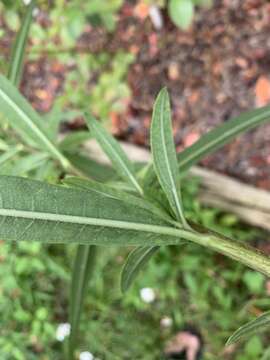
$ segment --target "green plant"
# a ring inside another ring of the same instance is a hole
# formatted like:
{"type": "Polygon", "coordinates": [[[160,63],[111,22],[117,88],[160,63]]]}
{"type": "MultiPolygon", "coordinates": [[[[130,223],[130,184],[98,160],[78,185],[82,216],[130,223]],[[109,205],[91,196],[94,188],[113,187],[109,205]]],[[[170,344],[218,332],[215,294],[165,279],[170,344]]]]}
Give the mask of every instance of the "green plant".
{"type": "Polygon", "coordinates": [[[143,0],[148,5],[153,5],[158,6],[162,8],[167,7],[168,14],[171,20],[175,25],[183,30],[188,30],[188,29],[192,23],[195,13],[196,7],[200,7],[207,8],[211,7],[213,3],[213,0],[143,0]]]}
{"type": "MultiPolygon", "coordinates": [[[[130,90],[125,80],[129,65],[134,61],[134,56],[121,50],[110,52],[103,49],[95,51],[95,54],[91,53],[92,48],[100,47],[99,43],[104,41],[114,29],[116,25],[117,13],[123,0],[114,0],[110,1],[104,0],[93,1],[84,3],[78,0],[66,1],[58,0],[51,3],[40,1],[31,3],[31,7],[35,9],[35,20],[39,11],[43,13],[50,25],[42,24],[38,21],[32,21],[29,33],[30,42],[26,48],[28,61],[35,62],[46,57],[46,63],[59,63],[64,69],[64,79],[61,85],[61,95],[55,99],[52,116],[55,109],[76,109],[80,108],[89,109],[103,120],[108,122],[109,115],[113,112],[117,114],[123,112],[130,97],[130,90]],[[93,41],[80,41],[82,34],[88,36],[89,26],[95,34],[95,28],[101,29],[101,36],[94,36],[93,41]]],[[[8,2],[0,5],[0,11],[4,21],[3,34],[9,33],[7,29],[17,33],[20,27],[20,16],[26,11],[22,1],[18,2],[8,2]]],[[[25,40],[29,27],[32,12],[29,7],[24,19],[24,29],[21,33],[25,40]]],[[[13,50],[16,50],[17,57],[12,53],[12,61],[23,60],[19,58],[25,54],[19,48],[21,41],[18,45],[14,43],[13,50]]],[[[5,69],[7,61],[4,56],[3,72],[10,78],[9,72],[13,68],[5,69]]],[[[0,67],[2,67],[0,57],[0,67]]]]}
{"type": "MultiPolygon", "coordinates": [[[[68,178],[64,183],[72,187],[56,186],[21,178],[2,176],[0,180],[0,189],[2,204],[0,211],[2,222],[0,236],[5,240],[20,241],[24,240],[57,243],[78,243],[82,245],[141,245],[146,246],[175,245],[190,241],[228,256],[266,275],[270,275],[270,261],[268,257],[247,246],[220,235],[191,222],[186,222],[180,192],[176,155],[173,147],[168,93],[163,89],[157,99],[154,109],[151,136],[152,151],[155,171],[161,187],[164,207],[160,207],[147,192],[148,187],[144,188],[143,181],[151,172],[149,166],[137,175],[132,165],[114,139],[106,133],[100,124],[89,115],[84,115],[91,132],[96,138],[112,161],[120,177],[129,184],[130,192],[114,189],[117,184],[105,185],[84,179],[68,178]]],[[[247,114],[230,123],[235,126],[228,129],[228,123],[223,126],[223,131],[219,130],[219,141],[215,129],[214,137],[207,133],[207,139],[212,138],[212,142],[200,140],[200,143],[192,146],[198,150],[190,153],[187,149],[190,164],[223,143],[237,133],[268,119],[270,109],[266,107],[247,114]],[[198,146],[203,143],[203,147],[198,146]]],[[[2,91],[2,108],[6,116],[10,116],[11,110],[6,104],[5,99],[10,99],[15,91],[11,84],[6,88],[7,80],[1,77],[2,91]]],[[[35,118],[23,100],[17,108],[34,124],[35,118]]],[[[128,263],[138,256],[134,253],[128,257],[128,263]]],[[[85,249],[91,254],[88,247],[77,250],[83,255],[85,249]]],[[[52,151],[52,155],[61,162],[62,158],[52,151]]],[[[123,278],[133,276],[124,271],[123,278]]],[[[125,269],[134,271],[134,267],[125,266],[125,269]]],[[[85,269],[89,267],[89,259],[87,259],[85,269]]],[[[80,292],[84,291],[86,285],[82,285],[80,292]]],[[[27,135],[31,137],[31,133],[27,127],[27,135]]],[[[79,276],[85,277],[84,271],[79,276]]],[[[43,140],[39,145],[43,147],[43,140]]]]}
{"type": "Polygon", "coordinates": [[[195,6],[200,6],[207,7],[212,5],[212,0],[169,0],[168,5],[168,10],[170,17],[174,24],[184,30],[187,30],[191,24],[194,16],[194,12],[195,6]]]}
{"type": "MultiPolygon", "coordinates": [[[[72,326],[68,354],[72,360],[74,353],[80,312],[88,283],[93,271],[93,266],[96,256],[96,246],[127,245],[139,246],[129,256],[122,272],[121,289],[126,292],[141,268],[162,245],[181,245],[193,243],[227,256],[268,276],[270,272],[270,259],[253,248],[210,230],[186,217],[180,190],[180,180],[191,165],[226,143],[238,134],[268,120],[270,115],[270,108],[266,107],[243,114],[208,133],[198,141],[177,156],[174,148],[171,125],[169,98],[167,91],[163,88],[157,98],[154,108],[151,132],[151,143],[153,162],[137,169],[130,161],[119,145],[89,113],[83,113],[91,134],[95,137],[113,164],[117,175],[113,178],[109,176],[107,184],[84,178],[66,177],[62,186],[51,185],[47,183],[19,177],[10,176],[11,169],[8,165],[0,177],[0,238],[7,241],[37,241],[43,243],[78,244],[71,289],[70,321],[72,326]]],[[[12,82],[1,75],[0,80],[0,108],[5,132],[11,127],[24,139],[25,147],[10,147],[4,140],[0,143],[3,151],[2,162],[7,162],[21,151],[36,151],[35,155],[46,157],[68,174],[81,174],[81,168],[78,164],[78,158],[70,161],[70,153],[65,151],[67,142],[69,147],[85,138],[85,134],[81,137],[60,143],[56,141],[57,126],[48,129],[43,125],[40,117],[18,91],[14,85],[16,76],[12,82]]],[[[12,70],[9,74],[20,74],[21,61],[11,61],[12,70]]],[[[268,314],[256,321],[256,325],[268,324],[268,314]]],[[[253,323],[244,329],[247,334],[254,327],[253,323]]],[[[193,284],[189,277],[188,284],[193,284]]],[[[24,35],[21,39],[25,45],[24,35]]]]}

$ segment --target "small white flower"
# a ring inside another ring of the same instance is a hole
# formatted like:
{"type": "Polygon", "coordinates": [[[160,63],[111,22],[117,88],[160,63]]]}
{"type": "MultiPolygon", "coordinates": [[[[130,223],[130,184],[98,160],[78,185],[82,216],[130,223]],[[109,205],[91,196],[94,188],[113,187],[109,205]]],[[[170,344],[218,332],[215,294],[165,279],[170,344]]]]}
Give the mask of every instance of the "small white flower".
{"type": "Polygon", "coordinates": [[[85,351],[83,352],[81,352],[79,356],[79,360],[94,360],[94,358],[93,354],[89,353],[91,352],[85,351]]]}
{"type": "Polygon", "coordinates": [[[59,324],[56,331],[56,339],[61,342],[64,341],[65,337],[69,336],[71,327],[69,323],[61,323],[63,324],[59,324]]]}
{"type": "Polygon", "coordinates": [[[35,17],[39,14],[40,10],[36,7],[35,7],[32,12],[32,16],[35,17]]]}
{"type": "Polygon", "coordinates": [[[23,0],[23,1],[25,5],[29,5],[31,2],[31,0],[23,0]]]}
{"type": "Polygon", "coordinates": [[[173,319],[167,316],[165,316],[161,319],[160,323],[161,327],[168,328],[166,327],[171,327],[173,322],[172,320],[173,319]]]}
{"type": "Polygon", "coordinates": [[[140,296],[142,300],[146,303],[151,303],[155,300],[156,296],[154,290],[151,288],[142,288],[140,291],[140,296]]]}

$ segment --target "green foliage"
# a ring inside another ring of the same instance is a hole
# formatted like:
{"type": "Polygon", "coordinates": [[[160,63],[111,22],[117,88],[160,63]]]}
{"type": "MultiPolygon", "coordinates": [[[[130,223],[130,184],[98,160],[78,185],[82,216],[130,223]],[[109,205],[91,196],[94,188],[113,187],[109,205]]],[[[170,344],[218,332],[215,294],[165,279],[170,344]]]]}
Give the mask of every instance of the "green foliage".
{"type": "Polygon", "coordinates": [[[187,30],[190,26],[192,22],[194,16],[195,6],[202,6],[207,7],[212,5],[212,0],[169,0],[168,6],[168,10],[170,17],[174,24],[184,30],[187,30]]]}
{"type": "Polygon", "coordinates": [[[94,269],[96,256],[96,246],[90,246],[78,245],[76,255],[73,267],[71,286],[70,305],[70,321],[71,329],[69,345],[69,357],[72,359],[74,355],[76,341],[78,337],[78,332],[81,309],[88,288],[88,284],[94,269]]]}
{"type": "MultiPolygon", "coordinates": [[[[62,0],[57,0],[52,4],[45,1],[39,1],[38,5],[50,12],[50,20],[56,24],[61,16],[61,25],[59,24],[61,40],[70,44],[74,44],[74,40],[81,34],[83,28],[88,24],[98,25],[100,24],[106,27],[108,31],[113,31],[115,27],[116,15],[124,0],[94,0],[90,2],[83,2],[79,0],[73,0],[66,2],[62,0]]],[[[22,1],[18,0],[4,0],[1,5],[5,7],[5,14],[6,12],[5,20],[12,24],[12,21],[7,19],[12,15],[12,20],[16,16],[17,20],[16,22],[17,26],[13,25],[14,31],[18,30],[19,20],[14,11],[21,10],[23,6],[22,1]]],[[[56,34],[56,28],[54,27],[50,27],[50,34],[56,34]]]]}
{"type": "Polygon", "coordinates": [[[138,273],[147,263],[152,256],[156,253],[159,248],[159,247],[156,246],[152,247],[145,246],[147,247],[140,247],[136,248],[131,252],[130,253],[124,266],[122,270],[121,283],[121,289],[123,293],[126,292],[133,282],[138,273]]]}
{"type": "Polygon", "coordinates": [[[178,154],[178,162],[180,170],[185,171],[189,169],[193,165],[203,158],[222,147],[238,135],[255,127],[259,124],[262,124],[269,121],[270,111],[269,106],[265,106],[251,111],[243,113],[236,117],[218,126],[204,135],[192,145],[188,147],[182,152],[178,154]]]}
{"type": "MultiPolygon", "coordinates": [[[[60,29],[60,36],[63,43],[70,45],[74,45],[74,42],[78,37],[87,23],[96,25],[101,24],[105,26],[109,31],[113,31],[115,27],[115,17],[117,12],[122,4],[123,0],[94,0],[90,2],[83,2],[79,0],[74,0],[66,2],[61,0],[58,0],[53,8],[50,12],[51,20],[56,23],[60,16],[62,17],[62,23],[60,29]]],[[[51,29],[52,34],[56,29],[51,29]]]]}
{"type": "Polygon", "coordinates": [[[13,49],[11,56],[11,62],[9,66],[8,78],[14,85],[18,85],[20,81],[22,70],[25,51],[24,51],[26,44],[31,23],[33,10],[36,4],[36,0],[33,0],[28,7],[22,23],[20,31],[19,31],[14,44],[13,49]]]}
{"type": "MultiPolygon", "coordinates": [[[[69,178],[64,182],[72,187],[50,185],[46,183],[13,176],[0,176],[0,237],[7,241],[17,241],[19,248],[22,241],[33,241],[45,243],[82,244],[78,247],[73,272],[69,318],[72,326],[68,354],[70,360],[74,358],[81,309],[87,293],[87,287],[90,277],[95,277],[93,270],[95,247],[88,245],[118,245],[127,246],[132,245],[141,246],[132,252],[123,268],[122,277],[122,290],[126,290],[140,270],[161,245],[182,245],[185,240],[192,249],[196,245],[203,245],[206,251],[213,250],[252,268],[265,275],[270,276],[270,262],[269,258],[243,243],[233,241],[227,236],[208,227],[210,213],[202,213],[204,217],[192,216],[192,228],[188,225],[185,216],[190,219],[188,211],[184,214],[184,205],[180,196],[178,168],[183,160],[186,164],[187,168],[200,158],[226,143],[236,135],[267,120],[269,115],[268,107],[244,114],[209,133],[183,153],[177,161],[172,134],[169,100],[167,92],[163,89],[159,95],[155,104],[151,129],[151,144],[155,173],[161,186],[154,184],[155,191],[168,200],[162,207],[150,195],[144,176],[151,175],[151,165],[141,170],[140,175],[144,187],[139,183],[136,171],[119,145],[92,116],[86,115],[86,121],[93,135],[111,160],[116,172],[129,186],[124,185],[125,190],[116,190],[115,187],[121,185],[111,180],[110,186],[83,179],[69,178]],[[130,194],[136,190],[136,195],[130,194]]],[[[72,167],[63,150],[70,156],[74,155],[71,150],[78,144],[78,139],[69,139],[69,149],[66,144],[59,146],[55,140],[61,116],[52,114],[47,128],[43,126],[41,118],[8,80],[3,75],[0,79],[0,100],[3,131],[8,132],[10,126],[18,132],[25,142],[25,147],[11,144],[4,135],[0,142],[1,154],[0,161],[4,167],[4,174],[12,174],[15,169],[10,164],[23,152],[23,161],[15,163],[20,172],[29,173],[34,170],[35,177],[46,178],[53,174],[54,159],[58,160],[64,171],[78,172],[78,167],[72,167]],[[39,167],[39,161],[45,162],[39,167]]],[[[182,283],[199,305],[201,295],[193,273],[186,270],[204,268],[197,265],[199,257],[190,257],[187,262],[184,256],[183,261],[182,283]]],[[[76,44],[68,41],[69,35],[75,42],[83,29],[83,22],[80,21],[79,8],[69,3],[67,13],[74,17],[74,21],[69,21],[61,31],[64,41],[72,47],[76,44]]],[[[18,36],[10,72],[12,82],[18,83],[26,39],[20,32],[18,36]]],[[[49,313],[45,307],[38,307],[36,314],[37,321],[32,324],[34,335],[41,340],[43,335],[52,336],[52,328],[45,326],[49,313]]],[[[268,326],[268,312],[254,321],[243,326],[228,340],[230,344],[245,335],[251,335],[254,331],[268,326]]],[[[246,287],[255,294],[260,294],[264,281],[263,275],[258,275],[246,270],[242,280],[246,287]]],[[[232,305],[231,300],[222,287],[213,284],[212,295],[216,302],[229,312],[232,305]]],[[[263,355],[263,345],[261,340],[256,336],[249,340],[244,349],[246,356],[253,358],[263,355]]],[[[15,263],[15,268],[19,275],[28,271],[28,261],[21,260],[15,263]]],[[[28,322],[29,316],[21,307],[15,316],[20,322],[28,322]]],[[[97,8],[105,15],[107,8],[98,8],[102,3],[91,2],[90,14],[96,14],[97,8]]],[[[35,259],[31,265],[35,272],[44,271],[43,263],[35,259]]],[[[185,17],[180,21],[189,20],[184,24],[186,28],[192,14],[188,9],[186,0],[180,0],[185,3],[185,17]]],[[[229,328],[228,318],[222,318],[221,326],[226,332],[229,328]]],[[[18,359],[23,359],[24,354],[15,348],[13,356],[18,359]]],[[[4,343],[3,350],[7,353],[14,348],[4,343]]],[[[62,10],[66,2],[59,0],[56,5],[62,10]]],[[[169,286],[170,297],[175,298],[174,288],[169,286]]],[[[210,282],[200,291],[209,293],[210,282]]],[[[63,276],[63,271],[54,264],[53,268],[63,276]]],[[[225,278],[232,275],[225,270],[221,273],[225,278]]],[[[172,9],[175,15],[179,9],[172,9]]],[[[28,341],[24,351],[28,351],[28,341]]],[[[60,176],[58,172],[54,181],[60,176]]],[[[107,23],[112,26],[111,19],[107,23]]],[[[79,136],[80,140],[86,138],[79,136]]],[[[228,222],[228,218],[222,221],[228,222]]]]}
{"type": "Polygon", "coordinates": [[[165,220],[169,223],[174,223],[168,215],[161,209],[146,201],[138,197],[119,189],[119,183],[115,183],[113,182],[109,183],[110,185],[100,183],[89,179],[85,179],[76,177],[68,177],[63,180],[63,183],[69,186],[85,190],[96,193],[102,196],[121,201],[127,204],[131,204],[138,207],[146,210],[154,214],[158,217],[165,220]],[[116,185],[117,189],[112,185],[116,185]]]}
{"type": "Polygon", "coordinates": [[[264,276],[263,276],[259,273],[253,272],[248,270],[244,272],[243,279],[243,280],[246,285],[250,291],[252,293],[256,294],[260,294],[264,284],[265,280],[264,276]]]}
{"type": "Polygon", "coordinates": [[[39,358],[45,360],[49,358],[53,358],[56,350],[60,349],[55,340],[55,334],[57,325],[56,316],[64,317],[59,303],[55,302],[52,293],[61,295],[69,281],[69,273],[60,249],[51,249],[40,244],[36,243],[21,243],[16,245],[9,243],[1,243],[1,264],[0,279],[1,283],[0,300],[1,318],[0,322],[1,328],[0,346],[2,359],[14,359],[19,360],[39,358]]]}
{"type": "MultiPolygon", "coordinates": [[[[232,336],[228,339],[227,344],[228,345],[238,341],[243,338],[246,337],[256,334],[260,331],[263,331],[270,327],[270,312],[266,312],[254,320],[253,320],[239,328],[232,336]]],[[[249,346],[248,344],[245,346],[249,346]]]]}
{"type": "Polygon", "coordinates": [[[60,162],[64,168],[69,167],[69,162],[61,153],[56,146],[51,140],[47,134],[41,119],[28,102],[4,76],[0,75],[0,106],[1,108],[0,113],[5,119],[22,137],[30,146],[38,147],[40,149],[46,151],[60,161],[60,162]]]}
{"type": "Polygon", "coordinates": [[[154,106],[151,130],[151,148],[155,170],[160,184],[169,202],[177,220],[182,223],[185,228],[187,226],[183,210],[179,182],[179,175],[177,169],[177,163],[176,152],[172,132],[169,96],[167,90],[163,88],[158,96],[154,106]]]}
{"type": "MultiPolygon", "coordinates": [[[[235,242],[226,237],[198,225],[188,226],[183,214],[182,202],[179,197],[176,155],[173,143],[168,93],[163,89],[158,97],[154,108],[151,132],[151,144],[155,169],[162,189],[171,204],[166,214],[148,197],[140,199],[127,193],[122,193],[104,185],[80,179],[74,179],[69,183],[79,189],[71,189],[26,179],[7,176],[0,177],[0,186],[1,204],[0,215],[2,222],[0,233],[1,238],[11,241],[39,241],[45,243],[69,243],[101,245],[141,245],[153,246],[181,244],[184,239],[226,255],[266,275],[270,274],[270,266],[268,257],[240,243],[235,242]],[[172,212],[176,215],[178,222],[171,218],[172,212]],[[180,212],[175,210],[180,208],[180,212]]],[[[99,142],[121,176],[133,185],[138,183],[132,165],[118,144],[100,125],[95,119],[86,114],[86,121],[93,135],[99,142]]],[[[81,271],[75,268],[74,277],[77,281],[73,281],[71,321],[75,329],[71,337],[71,359],[74,346],[75,332],[78,326],[79,316],[83,296],[89,276],[88,271],[91,268],[88,247],[78,249],[79,261],[84,260],[85,265],[81,271]],[[82,286],[74,288],[81,282],[82,286]]],[[[32,130],[36,125],[32,120],[31,108],[26,101],[22,101],[15,89],[3,77],[2,86],[2,94],[4,109],[8,115],[6,108],[10,107],[17,117],[16,122],[21,117],[32,130]],[[20,111],[20,101],[23,106],[20,111]]],[[[136,249],[135,254],[140,254],[139,259],[135,255],[135,262],[129,259],[122,274],[122,288],[127,288],[140,269],[150,257],[148,248],[136,249]]],[[[265,121],[265,113],[257,119],[254,113],[240,118],[245,122],[254,122],[265,121]]],[[[223,296],[218,287],[215,294],[221,302],[223,296]]],[[[186,278],[187,283],[195,290],[191,276],[186,278]]],[[[35,140],[43,145],[43,137],[47,138],[41,132],[41,137],[35,140]]],[[[143,195],[140,186],[134,186],[138,194],[143,195]]],[[[231,131],[224,137],[231,138],[231,131]]]]}
{"type": "MultiPolygon", "coordinates": [[[[180,177],[193,165],[199,162],[204,157],[219,149],[238,135],[268,121],[269,121],[270,112],[269,105],[252,111],[243,113],[238,116],[227,121],[208,132],[193,144],[177,154],[178,165],[180,172],[180,177]]],[[[148,165],[148,170],[146,175],[147,179],[147,183],[152,183],[155,178],[154,168],[148,165]]]]}
{"type": "Polygon", "coordinates": [[[90,110],[92,114],[98,116],[104,121],[108,121],[110,114],[115,113],[121,113],[125,108],[125,101],[129,99],[130,95],[130,91],[125,81],[129,65],[134,61],[133,55],[119,51],[114,55],[103,53],[94,55],[92,54],[71,53],[73,54],[64,53],[54,54],[54,57],[57,57],[61,63],[68,65],[72,61],[74,64],[73,70],[67,73],[64,85],[63,94],[57,101],[60,107],[69,107],[90,110]],[[95,84],[89,88],[89,83],[95,84]]]}
{"type": "MultiPolygon", "coordinates": [[[[102,50],[93,55],[89,49],[81,50],[78,46],[78,41],[82,33],[89,26],[101,28],[111,31],[115,28],[118,10],[122,4],[122,0],[102,0],[87,2],[76,0],[68,1],[58,0],[51,3],[39,1],[36,7],[46,13],[51,26],[42,26],[38,21],[33,21],[29,34],[32,42],[27,49],[27,58],[34,61],[46,56],[48,61],[57,61],[69,69],[65,74],[65,79],[63,83],[63,95],[57,97],[56,103],[61,109],[74,108],[86,109],[99,116],[107,122],[111,112],[120,113],[125,109],[125,104],[131,94],[125,79],[129,65],[134,61],[134,55],[120,51],[111,54],[102,50]]],[[[4,5],[0,3],[0,11],[2,11],[5,22],[8,28],[15,32],[19,31],[20,25],[20,13],[25,13],[25,7],[21,1],[14,1],[4,5]]],[[[8,70],[6,67],[7,59],[3,57],[3,72],[8,70]]],[[[99,43],[99,36],[94,41],[99,43]]],[[[0,70],[1,68],[1,56],[0,58],[0,70]]],[[[28,23],[26,19],[24,24],[28,23]]]]}
{"type": "Polygon", "coordinates": [[[133,165],[129,160],[127,156],[122,149],[118,143],[94,118],[87,114],[85,114],[86,122],[89,129],[92,135],[96,138],[103,150],[111,160],[113,165],[115,169],[123,179],[127,181],[132,186],[142,195],[143,191],[136,178],[135,170],[134,170],[133,165]]]}
{"type": "MultiPolygon", "coordinates": [[[[202,330],[206,348],[203,360],[216,360],[229,334],[236,326],[236,320],[242,323],[253,317],[249,312],[255,306],[263,310],[269,308],[270,301],[263,291],[258,295],[252,293],[242,280],[243,266],[229,260],[222,260],[209,252],[202,252],[200,248],[190,245],[183,247],[161,247],[136,282],[123,297],[118,289],[119,283],[119,274],[128,250],[123,248],[104,248],[100,251],[91,283],[91,290],[86,291],[80,327],[81,331],[77,346],[78,352],[89,350],[95,357],[112,359],[127,358],[160,358],[165,342],[187,323],[202,330]],[[140,290],[146,287],[154,288],[157,297],[153,304],[146,304],[140,298],[140,290]],[[165,328],[159,325],[164,316],[170,317],[173,323],[171,327],[165,328]],[[217,288],[221,288],[222,297],[217,297],[217,288]],[[243,307],[251,297],[253,302],[243,307]],[[130,338],[137,339],[131,342],[130,338]],[[264,300],[262,305],[258,302],[264,300]]],[[[55,335],[58,324],[67,322],[68,317],[66,313],[70,280],[70,265],[73,261],[76,250],[74,246],[64,247],[60,245],[46,246],[36,243],[21,242],[17,244],[5,242],[1,244],[0,280],[1,284],[0,298],[1,310],[1,349],[5,348],[6,354],[20,353],[21,359],[63,359],[61,342],[57,341],[55,335]],[[45,320],[37,320],[38,308],[46,308],[47,316],[45,320]],[[27,321],[14,316],[22,309],[27,321]],[[25,264],[22,271],[13,265],[19,262],[18,268],[22,267],[20,260],[25,264]],[[39,333],[32,327],[40,327],[39,333]]],[[[195,199],[199,181],[192,179],[183,185],[183,196],[189,216],[209,227],[246,241],[263,236],[254,230],[245,227],[237,222],[225,228],[222,220],[224,216],[219,210],[202,208],[195,199]]],[[[243,346],[232,355],[251,360],[243,346]]],[[[267,336],[263,335],[262,340],[263,346],[267,346],[267,336]]]]}
{"type": "Polygon", "coordinates": [[[169,3],[169,9],[168,7],[170,17],[174,24],[184,30],[188,29],[192,21],[194,13],[194,4],[192,0],[170,0],[169,3]]]}

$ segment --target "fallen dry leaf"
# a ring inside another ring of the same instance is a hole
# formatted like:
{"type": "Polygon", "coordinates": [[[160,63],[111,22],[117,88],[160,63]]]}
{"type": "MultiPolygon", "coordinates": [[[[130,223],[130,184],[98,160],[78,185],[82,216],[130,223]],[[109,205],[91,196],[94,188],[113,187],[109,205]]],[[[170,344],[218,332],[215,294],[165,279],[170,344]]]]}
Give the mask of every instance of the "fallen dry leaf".
{"type": "Polygon", "coordinates": [[[256,102],[256,106],[259,107],[267,105],[270,101],[270,82],[267,77],[263,76],[260,76],[257,81],[255,87],[256,102]]]}
{"type": "Polygon", "coordinates": [[[194,143],[199,139],[200,135],[200,134],[196,132],[192,132],[190,133],[185,137],[184,142],[184,146],[187,147],[191,146],[194,143]]]}
{"type": "Polygon", "coordinates": [[[147,16],[148,18],[149,13],[149,9],[150,9],[149,5],[148,5],[143,1],[139,1],[135,7],[134,10],[134,15],[138,18],[142,20],[144,20],[147,16]]]}

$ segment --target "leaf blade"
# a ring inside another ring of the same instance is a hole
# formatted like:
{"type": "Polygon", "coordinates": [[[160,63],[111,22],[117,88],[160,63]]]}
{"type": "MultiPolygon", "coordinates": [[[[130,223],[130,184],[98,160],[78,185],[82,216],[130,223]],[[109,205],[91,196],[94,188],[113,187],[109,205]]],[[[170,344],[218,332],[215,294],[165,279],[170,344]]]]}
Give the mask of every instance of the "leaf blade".
{"type": "Polygon", "coordinates": [[[9,65],[8,77],[11,82],[17,87],[20,81],[23,65],[26,44],[32,20],[32,16],[33,10],[36,4],[36,0],[32,0],[28,6],[20,29],[18,33],[12,50],[10,66],[9,65]]]}
{"type": "Polygon", "coordinates": [[[171,207],[177,219],[182,222],[184,226],[186,223],[182,206],[179,183],[179,177],[177,167],[177,161],[175,147],[172,133],[171,116],[170,110],[169,95],[166,89],[164,88],[159,93],[154,105],[151,128],[151,145],[154,167],[160,184],[169,201],[171,207]]]}
{"type": "Polygon", "coordinates": [[[8,241],[40,241],[46,243],[75,243],[89,245],[157,245],[178,243],[178,235],[174,232],[180,231],[170,227],[161,219],[147,210],[133,206],[119,200],[103,196],[93,191],[76,190],[32,180],[7,176],[0,176],[0,237],[8,241]]]}
{"type": "Polygon", "coordinates": [[[226,346],[230,345],[242,339],[242,338],[250,336],[258,332],[258,331],[262,331],[269,327],[270,327],[270,311],[268,311],[255,319],[245,324],[235,331],[229,338],[226,343],[226,346]]]}
{"type": "Polygon", "coordinates": [[[112,167],[108,166],[109,165],[102,164],[94,160],[90,157],[86,156],[82,153],[66,152],[64,152],[64,154],[74,168],[78,169],[81,173],[88,177],[97,181],[105,182],[115,178],[116,174],[112,167]]]}
{"type": "Polygon", "coordinates": [[[87,125],[89,129],[99,143],[103,150],[114,165],[115,169],[123,179],[127,181],[141,194],[144,193],[142,189],[136,178],[136,175],[132,164],[118,143],[103,127],[97,120],[93,118],[90,114],[86,113],[85,118],[87,125]]]}
{"type": "MultiPolygon", "coordinates": [[[[181,152],[177,154],[178,166],[180,170],[180,175],[189,170],[189,168],[197,163],[206,156],[221,148],[232,140],[237,136],[256,127],[257,126],[270,120],[270,106],[266,106],[261,108],[246,112],[237,117],[231,119],[215,128],[204,135],[192,145],[188,147],[181,152]]],[[[148,167],[146,183],[151,185],[156,179],[153,165],[148,167]]]]}
{"type": "Polygon", "coordinates": [[[103,196],[113,198],[127,203],[131,206],[135,206],[147,210],[170,223],[174,223],[173,221],[167,213],[161,209],[139,197],[133,195],[124,191],[119,190],[102,183],[97,182],[92,180],[69,176],[63,180],[63,183],[69,186],[75,187],[96,192],[103,196]]]}
{"type": "Polygon", "coordinates": [[[69,166],[69,162],[57,148],[47,135],[45,130],[42,124],[42,120],[38,114],[12,84],[8,79],[1,75],[0,76],[0,111],[5,117],[9,124],[32,146],[34,145],[41,150],[49,152],[55,158],[60,161],[60,162],[65,169],[69,166]]]}
{"type": "Polygon", "coordinates": [[[180,171],[186,171],[193,165],[199,161],[204,157],[219,149],[220,148],[238,135],[255,127],[269,120],[270,118],[270,106],[266,106],[261,108],[244,113],[237,117],[233,118],[205,134],[200,139],[177,155],[180,171]]]}
{"type": "Polygon", "coordinates": [[[122,269],[120,283],[122,293],[125,293],[129,288],[142,269],[155,253],[159,250],[159,246],[153,246],[151,247],[138,247],[129,254],[127,259],[122,269]]]}
{"type": "Polygon", "coordinates": [[[174,24],[184,30],[187,30],[191,24],[194,14],[194,5],[192,0],[170,0],[168,6],[170,17],[174,24]]]}
{"type": "Polygon", "coordinates": [[[70,317],[71,331],[69,339],[69,354],[72,358],[75,348],[76,339],[78,335],[78,331],[81,309],[83,305],[83,301],[86,293],[88,284],[91,278],[95,264],[96,258],[97,247],[93,245],[92,246],[82,245],[78,245],[75,259],[73,267],[72,276],[70,298],[70,311],[69,313],[70,317]]]}

